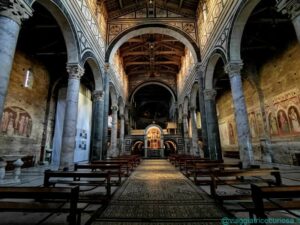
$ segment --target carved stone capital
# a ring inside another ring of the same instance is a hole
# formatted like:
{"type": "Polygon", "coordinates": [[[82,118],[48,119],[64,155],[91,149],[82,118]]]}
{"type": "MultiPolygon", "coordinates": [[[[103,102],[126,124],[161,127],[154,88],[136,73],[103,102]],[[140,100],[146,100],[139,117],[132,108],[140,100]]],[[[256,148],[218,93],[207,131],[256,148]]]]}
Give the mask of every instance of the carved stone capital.
{"type": "Polygon", "coordinates": [[[110,64],[109,63],[105,63],[104,67],[104,71],[107,72],[108,72],[110,68],[110,64]]]}
{"type": "Polygon", "coordinates": [[[80,80],[81,78],[84,74],[84,68],[83,68],[78,64],[68,64],[66,68],[67,68],[67,71],[69,75],[69,79],[76,79],[80,80]]]}
{"type": "Polygon", "coordinates": [[[21,26],[22,20],[27,19],[31,16],[32,16],[32,9],[22,0],[0,0],[0,16],[4,16],[9,18],[13,20],[21,26]]]}
{"type": "Polygon", "coordinates": [[[117,105],[113,105],[112,104],[111,109],[113,112],[117,112],[119,108],[118,107],[117,105]]]}
{"type": "Polygon", "coordinates": [[[278,11],[282,13],[283,14],[288,14],[288,15],[292,20],[300,15],[300,1],[298,0],[279,0],[276,6],[278,11]]]}
{"type": "Polygon", "coordinates": [[[194,106],[192,106],[188,109],[192,112],[194,112],[196,109],[196,107],[194,106]]]}
{"type": "Polygon", "coordinates": [[[243,63],[241,62],[229,62],[225,67],[225,71],[229,76],[230,78],[237,75],[240,75],[241,71],[243,67],[243,63]]]}
{"type": "Polygon", "coordinates": [[[217,91],[213,89],[206,89],[203,91],[204,95],[204,99],[207,100],[215,100],[216,94],[217,96],[217,91]]]}
{"type": "Polygon", "coordinates": [[[105,91],[100,90],[97,90],[93,91],[93,96],[92,94],[93,101],[98,101],[103,100],[104,92],[105,91]]]}

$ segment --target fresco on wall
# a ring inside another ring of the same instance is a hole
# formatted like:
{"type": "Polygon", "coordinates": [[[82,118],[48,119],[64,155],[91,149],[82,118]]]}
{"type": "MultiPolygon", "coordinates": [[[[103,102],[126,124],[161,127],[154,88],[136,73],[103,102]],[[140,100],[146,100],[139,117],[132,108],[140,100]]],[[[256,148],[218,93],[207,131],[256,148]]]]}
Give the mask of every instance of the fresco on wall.
{"type": "Polygon", "coordinates": [[[298,89],[292,89],[292,90],[285,92],[273,97],[271,102],[269,100],[266,106],[266,111],[268,116],[268,120],[270,131],[270,136],[292,136],[300,134],[300,123],[299,104],[300,106],[299,98],[299,94],[300,94],[298,89]]]}
{"type": "Polygon", "coordinates": [[[25,110],[19,107],[13,106],[4,109],[1,122],[1,126],[0,129],[2,134],[10,136],[18,136],[29,137],[31,136],[32,126],[32,120],[30,114],[25,110]]]}
{"type": "Polygon", "coordinates": [[[278,135],[279,133],[277,120],[274,114],[275,113],[270,112],[272,113],[269,113],[268,119],[269,125],[269,131],[271,135],[278,135]]]}
{"type": "Polygon", "coordinates": [[[300,118],[298,108],[297,110],[296,106],[291,106],[288,110],[288,114],[291,130],[292,133],[300,133],[300,118]]]}
{"type": "Polygon", "coordinates": [[[290,130],[287,116],[284,110],[279,110],[277,113],[277,117],[279,128],[279,133],[282,134],[286,134],[290,133],[290,130]]]}
{"type": "Polygon", "coordinates": [[[249,123],[251,135],[252,138],[256,138],[258,135],[257,129],[256,118],[255,112],[251,112],[248,116],[249,120],[249,123]]]}
{"type": "Polygon", "coordinates": [[[236,144],[235,139],[235,131],[233,125],[233,123],[231,122],[229,122],[228,125],[229,142],[230,145],[232,145],[236,144]]]}

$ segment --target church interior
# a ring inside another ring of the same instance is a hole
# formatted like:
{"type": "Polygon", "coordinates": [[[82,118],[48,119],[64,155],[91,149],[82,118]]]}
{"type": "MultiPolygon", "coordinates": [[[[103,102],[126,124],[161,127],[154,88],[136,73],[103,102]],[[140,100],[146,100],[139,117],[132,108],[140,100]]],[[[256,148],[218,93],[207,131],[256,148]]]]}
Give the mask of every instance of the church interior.
{"type": "Polygon", "coordinates": [[[300,224],[300,62],[300,2],[295,0],[50,0],[0,0],[0,146],[0,224],[18,224],[153,225],[275,224],[300,224]]]}

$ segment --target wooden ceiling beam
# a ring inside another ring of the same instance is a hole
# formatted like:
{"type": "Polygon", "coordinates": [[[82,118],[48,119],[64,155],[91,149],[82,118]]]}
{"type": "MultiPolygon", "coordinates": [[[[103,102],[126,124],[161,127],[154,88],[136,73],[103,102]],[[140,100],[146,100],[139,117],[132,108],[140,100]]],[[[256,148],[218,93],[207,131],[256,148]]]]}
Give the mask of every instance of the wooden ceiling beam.
{"type": "MultiPolygon", "coordinates": [[[[154,51],[154,55],[171,55],[184,56],[184,53],[179,51],[154,51]]],[[[149,55],[149,52],[145,51],[136,51],[134,52],[125,52],[121,54],[123,57],[130,56],[147,55],[149,55]]]]}
{"type": "MultiPolygon", "coordinates": [[[[158,61],[153,63],[156,65],[175,65],[179,66],[179,63],[174,61],[158,61]]],[[[148,61],[143,61],[141,62],[130,62],[126,63],[125,67],[131,66],[134,65],[148,65],[151,63],[148,61]]]]}
{"type": "Polygon", "coordinates": [[[121,0],[119,0],[119,4],[121,9],[123,8],[123,1],[121,0]]]}

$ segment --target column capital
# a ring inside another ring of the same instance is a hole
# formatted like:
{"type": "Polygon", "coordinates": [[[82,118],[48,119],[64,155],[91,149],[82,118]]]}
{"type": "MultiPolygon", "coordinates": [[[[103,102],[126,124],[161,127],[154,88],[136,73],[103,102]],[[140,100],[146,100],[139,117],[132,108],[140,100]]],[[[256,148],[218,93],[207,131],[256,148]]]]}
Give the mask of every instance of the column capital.
{"type": "Polygon", "coordinates": [[[242,61],[238,61],[234,62],[230,62],[224,66],[226,67],[224,68],[226,73],[230,76],[228,77],[234,76],[236,74],[240,74],[241,71],[243,67],[243,65],[242,61]]]}
{"type": "Polygon", "coordinates": [[[195,111],[196,109],[196,107],[194,106],[190,106],[189,110],[190,108],[190,111],[195,111]]]}
{"type": "Polygon", "coordinates": [[[4,16],[9,18],[13,20],[21,26],[22,20],[27,19],[32,16],[32,12],[33,10],[22,0],[1,0],[0,3],[0,16],[4,16]]]}
{"type": "Polygon", "coordinates": [[[93,101],[99,101],[103,100],[104,92],[105,91],[100,90],[96,90],[94,91],[93,92],[92,97],[93,101]]]}
{"type": "Polygon", "coordinates": [[[80,67],[82,66],[78,64],[67,64],[67,71],[69,75],[69,79],[76,79],[80,80],[81,78],[84,74],[84,68],[80,67]]]}
{"type": "Polygon", "coordinates": [[[111,109],[113,112],[117,112],[119,108],[117,105],[113,105],[112,104],[111,109]]]}
{"type": "Polygon", "coordinates": [[[182,118],[187,118],[188,116],[188,114],[187,113],[183,113],[182,116],[182,118]]]}
{"type": "Polygon", "coordinates": [[[277,2],[276,8],[277,6],[277,11],[281,12],[283,14],[287,14],[292,20],[300,15],[300,4],[299,0],[277,0],[278,4],[277,2]]]}
{"type": "Polygon", "coordinates": [[[107,72],[108,72],[110,68],[110,64],[109,63],[105,63],[104,66],[104,71],[107,72]]]}
{"type": "Polygon", "coordinates": [[[204,95],[204,99],[207,100],[215,100],[216,94],[217,96],[217,91],[213,89],[206,89],[203,91],[204,95]]]}

